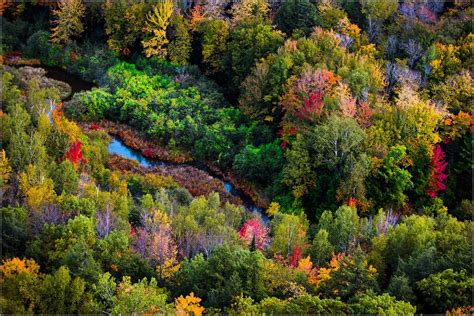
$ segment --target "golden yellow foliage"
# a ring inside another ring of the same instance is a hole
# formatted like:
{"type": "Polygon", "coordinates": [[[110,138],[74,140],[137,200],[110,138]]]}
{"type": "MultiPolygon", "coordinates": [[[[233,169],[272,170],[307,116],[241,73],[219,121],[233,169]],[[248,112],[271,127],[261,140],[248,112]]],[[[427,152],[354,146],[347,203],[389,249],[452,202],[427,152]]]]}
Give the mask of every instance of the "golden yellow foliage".
{"type": "Polygon", "coordinates": [[[145,25],[144,30],[151,35],[148,39],[142,41],[146,56],[149,57],[155,55],[162,56],[166,56],[166,50],[162,47],[169,43],[166,37],[166,29],[169,23],[169,21],[173,12],[174,5],[172,1],[167,0],[158,2],[153,8],[152,12],[147,14],[147,19],[145,25]]]}
{"type": "Polygon", "coordinates": [[[3,264],[0,267],[0,271],[2,275],[2,278],[9,278],[21,273],[38,274],[40,266],[32,259],[20,259],[16,257],[8,260],[3,260],[3,264]]]}
{"type": "Polygon", "coordinates": [[[9,162],[4,149],[2,149],[0,156],[0,184],[7,184],[12,170],[12,168],[9,162]]]}
{"type": "Polygon", "coordinates": [[[181,266],[181,264],[180,263],[176,264],[176,258],[172,257],[174,258],[171,258],[167,259],[161,267],[157,267],[157,270],[161,269],[161,277],[166,280],[169,280],[174,274],[178,272],[181,266]]]}
{"type": "Polygon", "coordinates": [[[328,268],[321,268],[318,270],[313,284],[317,285],[321,283],[321,282],[325,282],[331,279],[331,272],[339,270],[340,266],[339,260],[342,258],[342,255],[333,255],[328,268]]]}
{"type": "Polygon", "coordinates": [[[184,297],[182,296],[178,297],[175,301],[176,310],[176,314],[179,316],[183,316],[187,315],[191,313],[196,316],[201,316],[204,311],[204,307],[200,306],[201,298],[194,296],[194,292],[191,292],[188,296],[184,297]]]}
{"type": "Polygon", "coordinates": [[[268,216],[273,216],[279,213],[280,207],[279,203],[275,202],[271,202],[266,212],[268,216]]]}
{"type": "Polygon", "coordinates": [[[82,133],[81,129],[77,126],[77,124],[65,118],[62,114],[62,103],[58,103],[55,108],[52,112],[52,117],[53,121],[57,126],[60,132],[61,132],[69,136],[71,142],[76,142],[82,134],[82,133]]]}
{"type": "Polygon", "coordinates": [[[118,194],[123,196],[127,196],[128,194],[127,182],[125,180],[121,180],[119,177],[119,173],[117,172],[112,172],[112,173],[108,181],[109,186],[110,184],[111,189],[117,192],[118,192],[118,194]]]}
{"type": "Polygon", "coordinates": [[[47,202],[51,202],[55,199],[56,195],[54,191],[54,184],[52,179],[46,177],[40,169],[34,165],[28,165],[26,172],[20,173],[19,178],[19,184],[20,190],[25,198],[28,206],[34,209],[38,209],[47,202]]]}

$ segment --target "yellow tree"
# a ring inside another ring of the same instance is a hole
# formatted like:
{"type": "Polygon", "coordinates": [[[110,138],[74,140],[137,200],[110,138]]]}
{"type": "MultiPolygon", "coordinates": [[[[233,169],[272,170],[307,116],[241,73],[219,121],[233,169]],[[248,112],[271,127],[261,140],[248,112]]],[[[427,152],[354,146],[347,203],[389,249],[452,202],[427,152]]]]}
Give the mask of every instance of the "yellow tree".
{"type": "Polygon", "coordinates": [[[188,296],[184,297],[182,296],[178,297],[175,301],[176,310],[176,314],[179,316],[185,316],[192,313],[195,316],[201,316],[205,308],[200,306],[201,298],[194,296],[194,292],[191,292],[188,296]]]}
{"type": "Polygon", "coordinates": [[[168,0],[164,1],[160,1],[154,6],[152,11],[147,14],[147,18],[145,24],[144,31],[150,34],[149,38],[142,41],[142,44],[145,50],[145,55],[148,57],[155,55],[162,56],[166,56],[166,49],[163,47],[169,43],[168,39],[166,37],[166,29],[169,23],[170,18],[173,12],[173,8],[174,6],[172,1],[168,0]]]}
{"type": "Polygon", "coordinates": [[[0,185],[7,184],[9,180],[10,174],[12,170],[11,166],[6,155],[5,149],[4,151],[3,148],[0,154],[0,185]]]}
{"type": "Polygon", "coordinates": [[[21,273],[26,273],[36,275],[39,271],[39,265],[32,259],[20,259],[16,257],[8,260],[3,260],[3,264],[0,266],[0,270],[2,279],[6,278],[10,278],[21,273]]]}
{"type": "Polygon", "coordinates": [[[54,18],[51,23],[55,25],[52,29],[52,42],[59,45],[69,45],[72,41],[72,37],[80,35],[84,31],[81,19],[84,15],[85,11],[85,7],[81,0],[60,0],[58,3],[58,8],[52,11],[54,18]]]}

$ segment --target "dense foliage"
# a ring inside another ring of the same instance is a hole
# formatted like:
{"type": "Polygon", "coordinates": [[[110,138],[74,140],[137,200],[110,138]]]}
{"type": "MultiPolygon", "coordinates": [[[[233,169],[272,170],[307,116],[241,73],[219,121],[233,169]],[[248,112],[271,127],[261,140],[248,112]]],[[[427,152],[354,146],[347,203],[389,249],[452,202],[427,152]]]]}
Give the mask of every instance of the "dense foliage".
{"type": "Polygon", "coordinates": [[[79,314],[175,313],[181,315],[209,313],[320,314],[359,314],[472,313],[472,234],[472,169],[473,35],[470,25],[474,12],[470,2],[369,0],[353,1],[287,1],[245,0],[228,3],[224,1],[95,1],[69,0],[24,2],[7,0],[0,3],[1,43],[0,179],[1,215],[0,310],[4,313],[79,314]],[[110,134],[147,158],[166,160],[175,164],[147,166],[109,154],[110,134]]]}

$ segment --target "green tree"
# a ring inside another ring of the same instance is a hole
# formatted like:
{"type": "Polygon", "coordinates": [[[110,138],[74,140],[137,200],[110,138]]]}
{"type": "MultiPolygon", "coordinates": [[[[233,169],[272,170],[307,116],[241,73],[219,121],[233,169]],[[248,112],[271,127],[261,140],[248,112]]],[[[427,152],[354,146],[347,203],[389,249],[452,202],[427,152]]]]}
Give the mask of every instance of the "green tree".
{"type": "Polygon", "coordinates": [[[198,33],[200,32],[202,61],[206,68],[206,73],[211,74],[215,74],[224,70],[224,58],[227,51],[227,40],[229,36],[229,27],[226,21],[222,20],[206,20],[199,25],[198,33]]]}
{"type": "Polygon", "coordinates": [[[416,297],[410,284],[410,279],[403,273],[399,275],[395,275],[391,278],[387,289],[389,294],[397,298],[397,299],[409,302],[415,302],[416,297]]]}
{"type": "Polygon", "coordinates": [[[391,147],[391,149],[387,156],[385,157],[381,166],[375,173],[373,181],[369,191],[376,201],[376,205],[383,207],[383,206],[396,207],[403,205],[407,200],[406,192],[413,187],[412,177],[410,173],[403,168],[403,162],[406,157],[406,147],[402,145],[391,147]]]}
{"type": "Polygon", "coordinates": [[[59,196],[62,193],[72,194],[76,191],[78,184],[78,176],[74,168],[74,165],[67,159],[66,159],[58,165],[54,164],[53,163],[52,168],[51,175],[54,182],[54,189],[59,196]]]}
{"type": "Polygon", "coordinates": [[[126,314],[137,313],[167,313],[171,312],[171,307],[167,302],[168,295],[164,289],[158,287],[156,279],[152,278],[149,281],[145,278],[136,283],[132,283],[130,277],[125,276],[120,284],[118,285],[116,297],[116,305],[113,306],[111,312],[115,314],[126,313],[126,314]]]}
{"type": "Polygon", "coordinates": [[[246,178],[264,185],[271,184],[280,172],[283,166],[284,162],[282,150],[278,144],[274,142],[275,143],[265,144],[255,147],[252,145],[248,145],[242,149],[240,153],[235,156],[233,164],[233,169],[246,178]]]}
{"type": "Polygon", "coordinates": [[[92,284],[92,289],[94,296],[98,303],[99,307],[102,312],[110,312],[113,307],[117,305],[117,297],[115,296],[117,285],[114,279],[109,272],[100,275],[97,284],[92,284]]]}
{"type": "Polygon", "coordinates": [[[335,247],[331,243],[329,240],[329,235],[327,231],[323,229],[319,229],[313,240],[313,242],[308,251],[310,255],[312,262],[317,266],[322,266],[330,260],[332,255],[335,251],[335,247]]]}
{"type": "Polygon", "coordinates": [[[319,19],[316,6],[308,0],[291,0],[287,1],[283,1],[275,15],[274,21],[280,30],[289,35],[290,35],[296,30],[302,31],[307,34],[310,32],[315,25],[319,24],[319,19]]]}
{"type": "Polygon", "coordinates": [[[40,286],[39,290],[41,294],[41,299],[39,303],[39,312],[47,314],[58,314],[87,313],[93,312],[92,308],[94,307],[91,295],[85,292],[86,281],[78,277],[72,278],[67,267],[62,266],[52,275],[47,275],[40,286]]]}
{"type": "Polygon", "coordinates": [[[180,14],[176,14],[171,17],[168,27],[166,31],[169,42],[167,49],[168,54],[168,58],[171,62],[183,65],[187,64],[189,61],[191,50],[191,37],[189,33],[189,27],[187,22],[185,18],[180,14]]]}
{"type": "MultiPolygon", "coordinates": [[[[384,256],[387,260],[387,262],[393,271],[396,271],[400,260],[407,261],[411,257],[424,252],[435,244],[436,233],[434,229],[435,222],[432,218],[424,216],[411,215],[402,222],[389,231],[387,235],[388,238],[384,256]]],[[[427,263],[420,262],[422,265],[427,263]]]]}
{"type": "Polygon", "coordinates": [[[58,3],[58,8],[53,10],[54,19],[51,23],[55,25],[52,29],[52,34],[51,38],[52,42],[58,45],[71,45],[73,37],[78,36],[84,31],[83,24],[81,20],[84,16],[86,8],[85,7],[81,0],[60,0],[58,3]]]}
{"type": "Polygon", "coordinates": [[[228,52],[230,56],[230,60],[232,75],[232,79],[236,87],[249,75],[256,62],[269,54],[274,52],[283,44],[284,36],[280,31],[274,29],[266,20],[250,19],[244,20],[231,31],[228,52]]]}
{"type": "Polygon", "coordinates": [[[452,269],[447,269],[439,273],[433,274],[417,283],[418,290],[421,291],[423,300],[426,305],[428,311],[435,313],[444,313],[457,307],[467,306],[471,304],[472,293],[472,289],[474,285],[474,278],[464,270],[457,272],[452,269]]]}
{"type": "Polygon", "coordinates": [[[378,34],[381,23],[395,13],[397,9],[398,5],[398,1],[396,0],[379,1],[375,0],[361,0],[361,9],[362,13],[366,16],[368,27],[368,33],[370,41],[373,41],[378,34]]]}
{"type": "Polygon", "coordinates": [[[367,172],[361,172],[360,168],[356,167],[363,160],[369,159],[364,152],[366,137],[365,133],[355,120],[336,116],[330,116],[327,121],[302,134],[297,136],[296,140],[286,154],[287,162],[283,171],[283,182],[291,188],[295,197],[299,197],[311,192],[312,199],[319,202],[320,208],[333,208],[336,196],[342,201],[346,201],[351,195],[362,199],[365,192],[364,176],[367,172]],[[337,195],[346,192],[349,196],[337,195]]]}
{"type": "Polygon", "coordinates": [[[30,236],[30,229],[27,221],[28,217],[27,209],[22,207],[18,208],[12,207],[2,207],[0,211],[2,223],[2,232],[1,230],[2,242],[3,256],[7,257],[20,256],[24,253],[25,249],[26,243],[30,236]]]}
{"type": "Polygon", "coordinates": [[[367,257],[360,247],[357,247],[352,255],[347,255],[339,260],[339,268],[331,271],[329,280],[321,283],[320,288],[321,292],[328,296],[339,297],[344,301],[346,301],[355,296],[360,295],[369,290],[378,291],[379,287],[376,280],[377,272],[374,267],[370,266],[367,262],[367,257]]]}
{"type": "Polygon", "coordinates": [[[270,249],[274,253],[283,255],[284,257],[288,257],[292,254],[297,245],[299,249],[304,249],[306,245],[306,234],[309,224],[304,214],[298,215],[277,213],[272,220],[271,224],[273,237],[270,249]]]}
{"type": "Polygon", "coordinates": [[[390,315],[414,315],[416,311],[416,307],[413,306],[406,302],[402,301],[398,301],[393,297],[386,293],[381,295],[377,295],[372,291],[367,292],[369,293],[358,296],[351,300],[349,307],[351,313],[358,314],[367,314],[390,315]]]}
{"type": "Polygon", "coordinates": [[[206,261],[202,255],[199,255],[190,260],[185,259],[180,270],[176,273],[174,281],[175,295],[176,296],[186,293],[194,292],[196,296],[201,297],[205,306],[222,307],[229,306],[235,296],[242,294],[253,298],[259,300],[265,296],[265,289],[263,285],[263,266],[265,259],[259,251],[250,251],[246,249],[234,249],[225,245],[215,250],[206,261]]]}
{"type": "Polygon", "coordinates": [[[338,252],[342,252],[347,250],[351,244],[355,244],[357,242],[359,233],[361,226],[359,217],[356,210],[347,206],[340,206],[334,214],[330,211],[324,211],[320,217],[319,224],[320,229],[327,231],[329,234],[329,240],[331,244],[335,246],[338,252]]]}

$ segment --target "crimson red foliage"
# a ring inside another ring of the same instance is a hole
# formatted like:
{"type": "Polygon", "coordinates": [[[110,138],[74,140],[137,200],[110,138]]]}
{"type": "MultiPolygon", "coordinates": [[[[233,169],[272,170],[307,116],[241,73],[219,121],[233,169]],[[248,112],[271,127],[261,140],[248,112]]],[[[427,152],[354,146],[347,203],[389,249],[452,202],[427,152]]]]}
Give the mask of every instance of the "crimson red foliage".
{"type": "Polygon", "coordinates": [[[432,178],[429,184],[429,188],[427,189],[427,193],[429,197],[434,198],[437,196],[437,192],[441,191],[446,189],[446,186],[444,182],[448,176],[445,172],[445,170],[448,164],[444,160],[445,154],[442,150],[440,145],[436,144],[433,149],[432,168],[432,178]]]}
{"type": "Polygon", "coordinates": [[[255,236],[255,244],[257,249],[262,250],[268,245],[269,241],[268,232],[268,228],[264,226],[264,225],[259,219],[251,218],[243,225],[239,231],[240,238],[246,241],[247,245],[251,243],[255,236]]]}
{"type": "Polygon", "coordinates": [[[296,114],[298,118],[303,119],[310,119],[321,114],[322,108],[324,107],[324,103],[323,101],[321,92],[315,90],[310,93],[309,98],[304,98],[304,107],[299,110],[296,114]]]}
{"type": "Polygon", "coordinates": [[[79,141],[76,142],[71,144],[69,149],[66,153],[66,159],[70,160],[74,165],[76,165],[81,162],[85,161],[81,148],[82,143],[79,141]]]}
{"type": "Polygon", "coordinates": [[[93,122],[90,126],[91,129],[94,130],[100,130],[101,128],[98,124],[94,123],[93,122]]]}
{"type": "Polygon", "coordinates": [[[298,266],[298,262],[301,258],[302,254],[300,249],[299,248],[297,243],[293,253],[291,261],[291,265],[294,265],[292,266],[296,267],[298,266]]]}

